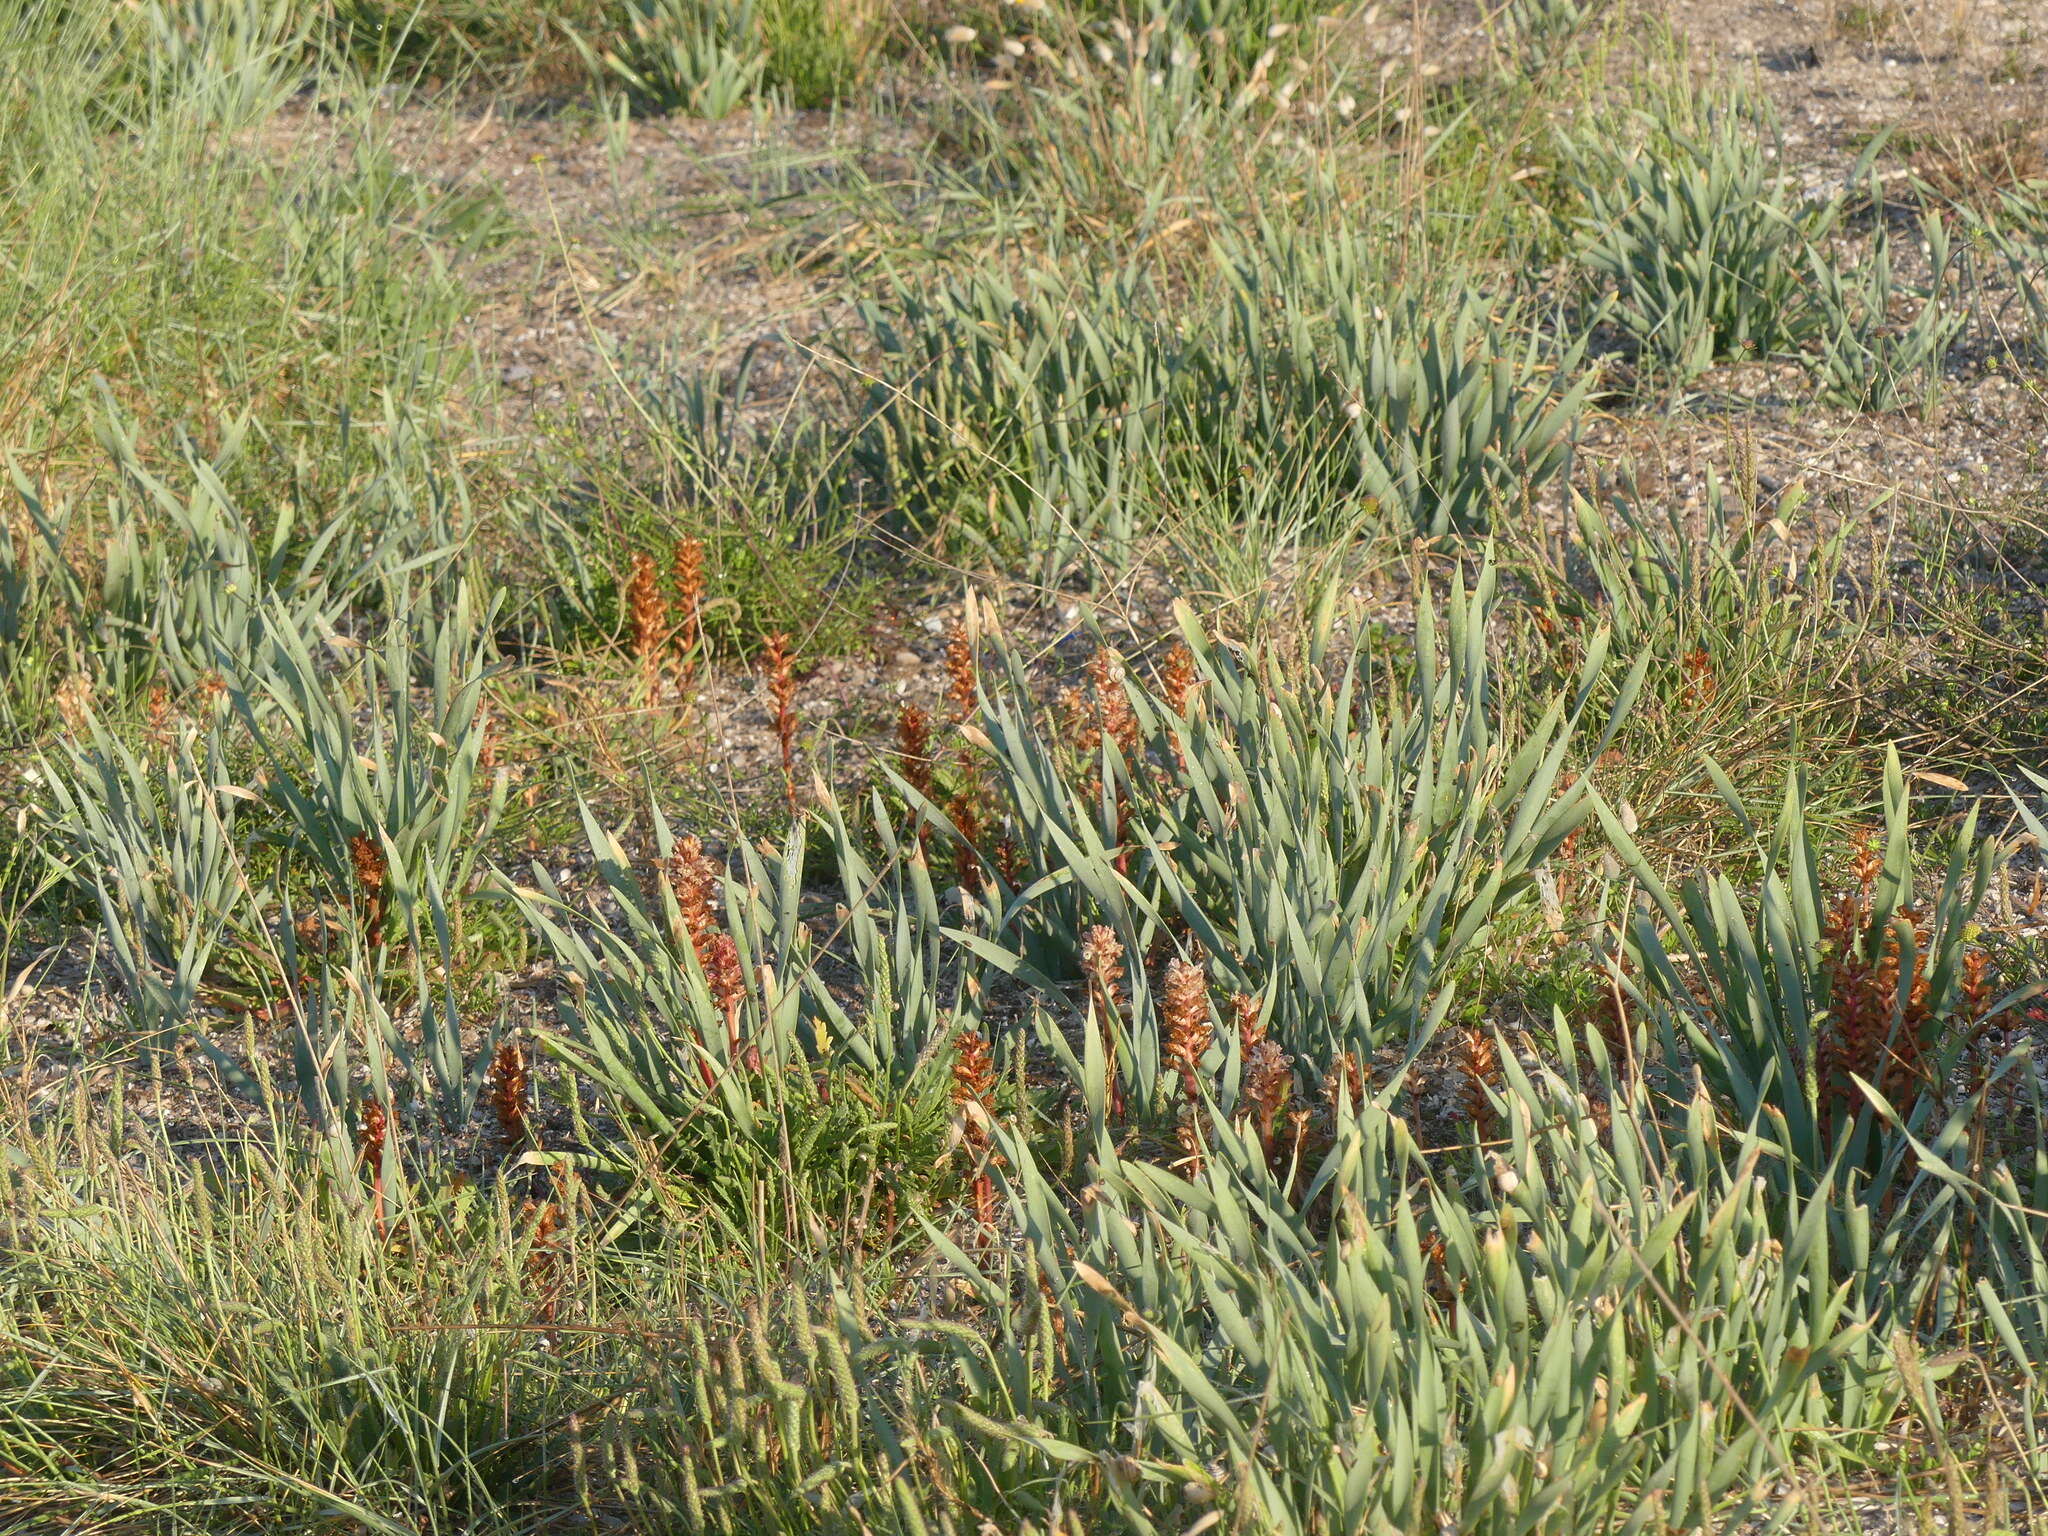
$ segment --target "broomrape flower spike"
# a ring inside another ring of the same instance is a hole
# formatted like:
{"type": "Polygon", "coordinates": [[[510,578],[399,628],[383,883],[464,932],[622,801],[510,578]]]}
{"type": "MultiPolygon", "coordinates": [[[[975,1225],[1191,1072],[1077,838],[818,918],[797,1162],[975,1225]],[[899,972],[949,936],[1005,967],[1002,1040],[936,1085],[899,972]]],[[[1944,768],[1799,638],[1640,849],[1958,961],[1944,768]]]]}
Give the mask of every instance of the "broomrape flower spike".
{"type": "Polygon", "coordinates": [[[1106,925],[1092,925],[1084,935],[1081,947],[1081,963],[1089,987],[1105,1064],[1108,1110],[1112,1117],[1121,1117],[1124,1107],[1116,1047],[1116,1038],[1122,1010],[1121,988],[1124,950],[1114,931],[1106,925]]]}
{"type": "Polygon", "coordinates": [[[359,833],[351,836],[348,843],[355,881],[363,903],[366,944],[374,950],[383,944],[385,935],[385,890],[388,874],[386,859],[379,840],[373,834],[359,833]]]}
{"type": "Polygon", "coordinates": [[[798,805],[795,771],[795,742],[798,722],[795,707],[796,686],[787,635],[779,632],[768,636],[764,644],[763,662],[774,707],[774,728],[780,752],[787,806],[793,818],[797,813],[798,805]]]}
{"type": "Polygon", "coordinates": [[[1198,1110],[1201,1103],[1200,1068],[1212,1040],[1207,982],[1201,967],[1177,956],[1168,963],[1163,980],[1163,1009],[1167,1057],[1180,1074],[1185,1099],[1191,1109],[1198,1110]]]}
{"type": "Polygon", "coordinates": [[[977,686],[974,650],[963,625],[956,623],[950,631],[945,652],[948,697],[954,723],[964,723],[972,719],[976,709],[977,686]]]}
{"type": "Polygon", "coordinates": [[[369,1171],[372,1182],[373,1200],[373,1216],[380,1239],[385,1231],[385,1159],[389,1128],[388,1110],[381,1099],[372,1098],[364,1101],[357,1136],[358,1164],[369,1171]]]}
{"type": "Polygon", "coordinates": [[[703,605],[705,591],[703,542],[693,536],[677,540],[672,553],[672,573],[677,596],[679,618],[674,631],[674,641],[680,665],[683,688],[687,689],[693,684],[697,665],[704,646],[703,605]]]}
{"type": "Polygon", "coordinates": [[[956,1040],[952,1093],[955,1104],[961,1109],[961,1135],[974,1167],[972,1190],[978,1240],[986,1240],[993,1232],[995,1220],[994,1188],[989,1169],[991,1145],[989,1107],[996,1082],[989,1043],[979,1032],[967,1031],[956,1040]]]}
{"type": "MultiPolygon", "coordinates": [[[[927,804],[934,798],[933,764],[930,717],[917,704],[906,702],[898,713],[897,744],[904,778],[927,804]]],[[[920,838],[926,830],[920,825],[920,838]]]]}
{"type": "Polygon", "coordinates": [[[693,835],[683,838],[663,867],[663,876],[669,883],[677,903],[682,928],[701,966],[709,973],[708,945],[718,926],[714,908],[717,894],[718,866],[704,852],[700,839],[693,835]]]}
{"type": "Polygon", "coordinates": [[[532,1129],[528,1111],[532,1091],[530,1066],[518,1041],[509,1039],[501,1043],[494,1054],[488,1073],[487,1097],[502,1136],[509,1142],[516,1143],[530,1139],[532,1129]]]}
{"type": "Polygon", "coordinates": [[[1483,1027],[1474,1025],[1461,1029],[1458,1043],[1457,1068],[1463,1080],[1463,1104],[1466,1115],[1483,1140],[1490,1134],[1493,1124],[1493,1106],[1488,1090],[1498,1084],[1500,1073],[1498,1050],[1492,1037],[1483,1027]]]}
{"type": "MultiPolygon", "coordinates": [[[[736,1064],[741,1060],[742,1050],[740,1018],[744,1003],[746,984],[744,970],[735,940],[721,930],[712,936],[708,945],[708,962],[705,966],[706,980],[714,1002],[726,1024],[729,1062],[736,1064]]],[[[758,1064],[757,1060],[748,1062],[750,1066],[758,1064]]]]}
{"type": "Polygon", "coordinates": [[[1279,1150],[1278,1122],[1292,1094],[1293,1086],[1292,1059],[1272,1040],[1262,1038],[1245,1052],[1243,1102],[1249,1109],[1250,1117],[1265,1159],[1271,1166],[1279,1150]]]}
{"type": "Polygon", "coordinates": [[[660,656],[669,639],[669,620],[665,601],[660,591],[653,558],[642,551],[633,556],[627,598],[631,648],[640,668],[642,684],[649,702],[653,702],[659,690],[660,656]]]}

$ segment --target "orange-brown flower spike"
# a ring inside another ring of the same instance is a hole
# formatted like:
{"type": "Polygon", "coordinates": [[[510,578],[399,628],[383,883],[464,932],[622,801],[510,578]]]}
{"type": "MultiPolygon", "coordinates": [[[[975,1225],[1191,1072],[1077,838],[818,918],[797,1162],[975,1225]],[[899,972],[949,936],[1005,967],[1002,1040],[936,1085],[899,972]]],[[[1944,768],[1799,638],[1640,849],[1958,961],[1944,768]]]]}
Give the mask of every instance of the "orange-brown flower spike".
{"type": "Polygon", "coordinates": [[[704,967],[708,987],[713,1001],[726,1022],[730,1057],[736,1062],[740,1053],[740,1018],[745,996],[745,976],[735,940],[721,930],[713,934],[707,946],[708,960],[704,967]]]}
{"type": "Polygon", "coordinates": [[[1883,872],[1884,857],[1875,834],[1863,839],[1851,863],[1851,873],[1858,886],[1863,901],[1866,905],[1871,901],[1876,881],[1883,872]]]}
{"type": "MultiPolygon", "coordinates": [[[[1171,713],[1182,721],[1187,720],[1196,703],[1200,681],[1192,651],[1183,643],[1176,643],[1169,652],[1161,672],[1162,693],[1171,713]]],[[[1187,766],[1186,751],[1177,735],[1172,744],[1176,764],[1184,773],[1187,766]]]]}
{"type": "Polygon", "coordinates": [[[677,540],[672,552],[672,573],[677,595],[679,614],[674,640],[686,687],[693,678],[703,647],[703,608],[705,592],[704,563],[704,545],[699,538],[685,537],[677,540]]]}
{"type": "Polygon", "coordinates": [[[1213,1037],[1207,981],[1201,967],[1177,956],[1166,966],[1162,988],[1162,1007],[1166,1058],[1180,1074],[1184,1095],[1189,1105],[1198,1109],[1202,1101],[1200,1069],[1213,1037]]]}
{"type": "Polygon", "coordinates": [[[494,1054],[488,1073],[487,1098],[501,1132],[507,1141],[516,1143],[528,1139],[532,1131],[528,1107],[531,1093],[531,1073],[525,1054],[516,1041],[509,1039],[501,1043],[494,1054]]]}
{"type": "Polygon", "coordinates": [[[795,772],[795,742],[798,722],[795,707],[796,685],[788,635],[778,632],[768,636],[764,644],[764,664],[775,709],[774,725],[780,752],[787,804],[792,817],[798,808],[795,772]]]}
{"type": "Polygon", "coordinates": [[[641,668],[643,679],[651,700],[658,687],[661,652],[668,638],[668,617],[666,605],[659,588],[655,565],[651,556],[642,552],[634,554],[626,595],[632,653],[641,668]]]}
{"type": "Polygon", "coordinates": [[[1087,667],[1092,687],[1097,718],[1102,734],[1115,742],[1128,764],[1135,764],[1141,745],[1139,722],[1121,683],[1121,659],[1106,646],[1098,648],[1087,667]]]}
{"type": "Polygon", "coordinates": [[[934,796],[933,761],[931,747],[931,721],[925,711],[914,703],[906,702],[900,708],[897,726],[897,745],[904,778],[925,802],[929,803],[934,796]]]}
{"type": "Polygon", "coordinates": [[[1081,959],[1096,1011],[1096,1024],[1104,1054],[1109,1114],[1119,1118],[1125,1109],[1115,1046],[1122,1007],[1123,946],[1111,928],[1097,924],[1088,929],[1081,943],[1081,959]]]}
{"type": "Polygon", "coordinates": [[[1260,1017],[1261,1010],[1257,999],[1239,991],[1231,996],[1231,1004],[1233,1028],[1239,1038],[1241,1049],[1246,1056],[1265,1038],[1265,1029],[1260,1017]]]}
{"type": "Polygon", "coordinates": [[[1961,1005],[1963,1015],[1973,1023],[1983,1020],[1989,1011],[1992,1001],[1993,983],[1988,955],[1982,949],[1972,948],[1964,955],[1960,985],[1961,1005]]]}
{"type": "Polygon", "coordinates": [[[1681,698],[1683,706],[1688,712],[1700,709],[1713,702],[1718,690],[1718,682],[1713,670],[1712,658],[1703,647],[1696,647],[1681,657],[1680,665],[1683,682],[1681,698]]]}
{"type": "Polygon", "coordinates": [[[704,852],[700,839],[688,835],[680,842],[661,870],[675,895],[683,929],[700,963],[709,975],[708,944],[718,927],[714,908],[717,899],[718,865],[704,852]]]}
{"type": "Polygon", "coordinates": [[[382,1101],[372,1098],[363,1104],[358,1135],[359,1160],[373,1171],[381,1167],[388,1134],[388,1115],[382,1101]]]}
{"type": "Polygon", "coordinates": [[[960,1135],[974,1162],[973,1193],[978,1234],[984,1237],[992,1231],[995,1222],[994,1187],[989,1171],[991,1140],[989,1132],[989,1113],[995,1085],[995,1075],[989,1043],[978,1032],[966,1031],[956,1040],[952,1098],[962,1111],[960,1135]]]}
{"type": "Polygon", "coordinates": [[[1186,718],[1195,702],[1200,680],[1193,653],[1184,642],[1177,642],[1167,654],[1161,673],[1162,693],[1165,701],[1174,714],[1186,718]]]}
{"type": "Polygon", "coordinates": [[[1498,1084],[1500,1073],[1498,1051],[1492,1036],[1483,1027],[1469,1026],[1460,1031],[1458,1061],[1458,1068],[1464,1080],[1463,1092],[1466,1114],[1483,1138],[1490,1133],[1494,1119],[1493,1108],[1487,1089],[1498,1084]]]}
{"type": "Polygon", "coordinates": [[[979,809],[972,795],[964,791],[954,796],[948,806],[948,815],[959,837],[953,852],[956,882],[965,892],[974,893],[980,889],[983,868],[979,845],[982,836],[979,809]]]}
{"type": "Polygon", "coordinates": [[[373,950],[383,944],[385,935],[385,891],[388,875],[387,863],[380,840],[371,834],[356,834],[349,837],[349,847],[355,882],[363,904],[366,942],[373,950]]]}
{"type": "Polygon", "coordinates": [[[381,1238],[385,1230],[384,1207],[384,1166],[389,1127],[388,1112],[382,1100],[370,1099],[363,1104],[357,1140],[360,1163],[369,1170],[372,1181],[374,1219],[381,1238]]]}
{"type": "Polygon", "coordinates": [[[1280,1147],[1276,1135],[1279,1118],[1293,1091],[1292,1061],[1273,1040],[1262,1039],[1246,1054],[1242,1093],[1243,1101],[1250,1113],[1264,1153],[1270,1165],[1280,1147]]]}
{"type": "Polygon", "coordinates": [[[976,664],[973,647],[963,626],[955,624],[949,634],[945,655],[948,698],[955,723],[970,720],[976,712],[977,700],[976,664]]]}

